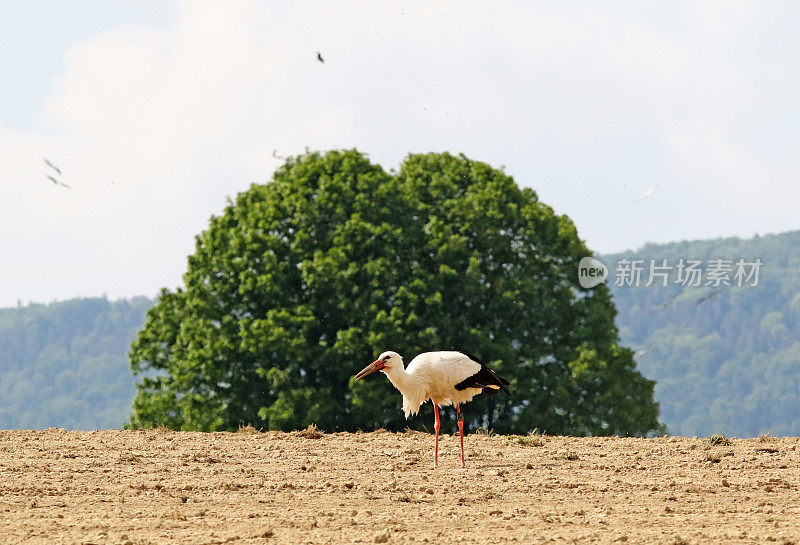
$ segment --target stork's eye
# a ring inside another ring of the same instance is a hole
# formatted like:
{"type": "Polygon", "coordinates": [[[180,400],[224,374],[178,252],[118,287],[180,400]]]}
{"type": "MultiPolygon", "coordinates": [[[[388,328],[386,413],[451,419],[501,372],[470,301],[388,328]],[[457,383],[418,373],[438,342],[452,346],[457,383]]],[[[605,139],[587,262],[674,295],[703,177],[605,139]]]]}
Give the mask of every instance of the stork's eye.
{"type": "Polygon", "coordinates": [[[389,360],[390,358],[390,356],[387,356],[383,358],[383,360],[384,362],[389,360]]]}

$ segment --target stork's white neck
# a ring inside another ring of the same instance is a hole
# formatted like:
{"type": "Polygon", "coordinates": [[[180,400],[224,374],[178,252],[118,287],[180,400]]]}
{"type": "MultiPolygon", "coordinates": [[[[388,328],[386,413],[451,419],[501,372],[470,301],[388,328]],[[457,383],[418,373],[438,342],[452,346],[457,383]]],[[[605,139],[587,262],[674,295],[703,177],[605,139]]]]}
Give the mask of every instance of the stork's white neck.
{"type": "Polygon", "coordinates": [[[424,385],[421,377],[417,377],[412,373],[408,373],[402,364],[398,365],[396,364],[383,370],[390,381],[403,395],[403,409],[407,419],[411,413],[417,414],[420,406],[427,398],[424,385]]]}
{"type": "Polygon", "coordinates": [[[385,368],[383,371],[395,387],[402,393],[404,393],[404,388],[413,376],[407,372],[402,364],[395,364],[390,367],[385,368]]]}

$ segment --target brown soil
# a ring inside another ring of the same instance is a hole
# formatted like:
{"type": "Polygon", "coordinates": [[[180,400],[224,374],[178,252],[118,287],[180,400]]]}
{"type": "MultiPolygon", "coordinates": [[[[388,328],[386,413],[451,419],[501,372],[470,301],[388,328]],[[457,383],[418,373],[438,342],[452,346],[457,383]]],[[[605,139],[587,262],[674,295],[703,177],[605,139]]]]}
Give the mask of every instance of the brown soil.
{"type": "Polygon", "coordinates": [[[336,543],[547,543],[800,543],[800,442],[797,438],[732,440],[730,445],[711,445],[707,439],[671,438],[652,439],[467,436],[467,469],[459,468],[457,437],[443,436],[439,470],[432,469],[432,436],[422,433],[317,434],[311,433],[178,433],[159,430],[83,432],[47,431],[0,431],[0,543],[74,543],[119,544],[175,543],[209,544],[336,543]]]}

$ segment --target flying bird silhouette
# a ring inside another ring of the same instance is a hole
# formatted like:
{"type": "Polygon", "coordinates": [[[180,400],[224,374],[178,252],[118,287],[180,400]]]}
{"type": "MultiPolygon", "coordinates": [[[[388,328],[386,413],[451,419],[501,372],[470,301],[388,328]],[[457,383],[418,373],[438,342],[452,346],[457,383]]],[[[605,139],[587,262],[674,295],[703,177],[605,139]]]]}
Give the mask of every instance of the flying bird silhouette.
{"type": "Polygon", "coordinates": [[[674,301],[677,297],[681,295],[680,291],[679,293],[669,298],[661,304],[656,307],[657,308],[664,308],[666,307],[674,301]]]}
{"type": "Polygon", "coordinates": [[[64,183],[49,175],[47,175],[47,178],[52,181],[55,185],[59,185],[64,187],[68,189],[72,188],[68,185],[64,183]]]}
{"type": "Polygon", "coordinates": [[[695,302],[695,305],[698,305],[703,302],[711,299],[723,290],[719,289],[715,291],[714,291],[707,295],[699,299],[695,302]]]}
{"type": "Polygon", "coordinates": [[[318,50],[317,55],[317,60],[322,63],[326,62],[325,61],[320,52],[318,50]]]}
{"type": "Polygon", "coordinates": [[[61,170],[47,159],[45,158],[43,158],[44,162],[51,168],[54,170],[60,175],[62,174],[61,170]]]}
{"type": "Polygon", "coordinates": [[[636,202],[639,202],[648,198],[651,197],[654,192],[657,188],[659,186],[652,186],[644,192],[637,197],[636,202]]]}

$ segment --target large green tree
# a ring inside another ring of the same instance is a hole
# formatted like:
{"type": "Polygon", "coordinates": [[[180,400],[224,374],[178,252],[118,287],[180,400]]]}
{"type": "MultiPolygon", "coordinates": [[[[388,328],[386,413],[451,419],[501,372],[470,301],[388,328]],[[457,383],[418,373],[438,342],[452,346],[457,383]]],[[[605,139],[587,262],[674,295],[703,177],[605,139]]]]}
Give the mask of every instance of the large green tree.
{"type": "MultiPolygon", "coordinates": [[[[394,349],[409,358],[424,350],[455,349],[474,353],[511,381],[512,396],[480,396],[466,408],[469,422],[504,432],[526,432],[533,429],[566,434],[646,434],[660,429],[652,382],[639,375],[630,350],[619,346],[614,307],[605,284],[586,290],[577,283],[577,261],[590,254],[571,221],[540,202],[532,189],[520,189],[510,176],[485,164],[449,154],[410,155],[396,174],[389,174],[355,150],[312,153],[288,160],[268,184],[256,185],[238,195],[198,238],[180,290],[163,290],[130,352],[133,370],[140,378],[130,427],[164,426],[187,430],[233,429],[243,424],[272,429],[295,429],[314,423],[326,431],[405,427],[398,394],[385,379],[354,382],[351,376],[383,350],[394,349]]],[[[410,424],[417,426],[431,417],[425,413],[410,424]]]]}

